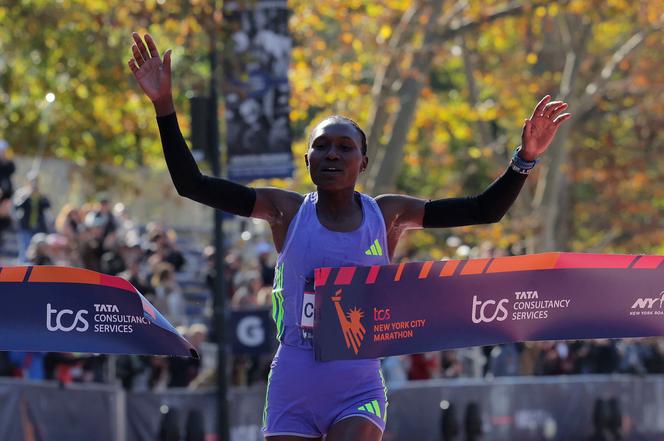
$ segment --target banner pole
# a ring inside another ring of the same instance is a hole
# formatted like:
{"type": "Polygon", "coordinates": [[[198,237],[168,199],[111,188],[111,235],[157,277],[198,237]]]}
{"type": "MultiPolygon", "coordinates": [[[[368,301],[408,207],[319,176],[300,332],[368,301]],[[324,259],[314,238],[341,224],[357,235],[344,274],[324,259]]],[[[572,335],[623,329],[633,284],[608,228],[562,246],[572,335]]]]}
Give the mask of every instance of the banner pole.
{"type": "MultiPolygon", "coordinates": [[[[214,243],[216,259],[214,264],[216,273],[214,291],[214,325],[218,348],[217,353],[217,429],[218,441],[225,441],[230,440],[227,393],[228,389],[227,366],[227,351],[228,347],[226,335],[227,310],[226,303],[227,295],[224,274],[225,253],[223,239],[223,219],[221,210],[214,210],[214,243]]],[[[222,177],[222,170],[220,158],[220,152],[221,148],[218,115],[218,100],[216,83],[218,76],[217,49],[217,23],[213,19],[209,35],[209,58],[211,75],[210,80],[210,91],[208,127],[208,133],[211,149],[211,166],[214,177],[222,177]]],[[[216,0],[210,0],[214,18],[217,14],[218,8],[216,0]]]]}

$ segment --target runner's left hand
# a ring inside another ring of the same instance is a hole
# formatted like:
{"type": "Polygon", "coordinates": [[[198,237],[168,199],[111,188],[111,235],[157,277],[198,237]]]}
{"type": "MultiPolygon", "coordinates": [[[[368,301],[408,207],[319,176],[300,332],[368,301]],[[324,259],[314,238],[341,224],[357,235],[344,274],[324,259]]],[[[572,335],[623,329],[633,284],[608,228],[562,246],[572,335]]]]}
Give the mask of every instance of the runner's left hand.
{"type": "Polygon", "coordinates": [[[522,147],[518,156],[527,161],[533,161],[543,154],[549,146],[561,124],[568,119],[572,117],[570,113],[560,113],[569,107],[567,103],[560,101],[551,101],[551,96],[546,95],[537,105],[530,118],[525,121],[522,133],[522,147]]]}

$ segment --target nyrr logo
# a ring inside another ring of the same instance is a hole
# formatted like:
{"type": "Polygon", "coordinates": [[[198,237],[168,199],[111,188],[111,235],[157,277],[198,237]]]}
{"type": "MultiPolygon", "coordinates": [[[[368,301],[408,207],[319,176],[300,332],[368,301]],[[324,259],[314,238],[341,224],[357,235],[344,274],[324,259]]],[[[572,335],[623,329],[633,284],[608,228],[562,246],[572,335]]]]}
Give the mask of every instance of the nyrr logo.
{"type": "Polygon", "coordinates": [[[345,314],[340,303],[342,290],[337,290],[335,294],[331,299],[334,302],[344,337],[346,342],[347,348],[352,348],[355,354],[357,355],[365,334],[366,332],[365,328],[361,323],[361,318],[364,317],[364,313],[358,308],[352,308],[345,314]]]}
{"type": "Polygon", "coordinates": [[[650,298],[638,298],[631,307],[631,309],[653,309],[654,305],[658,303],[660,304],[658,306],[661,310],[664,306],[664,291],[660,292],[660,297],[650,298]]]}
{"type": "Polygon", "coordinates": [[[472,311],[472,322],[477,324],[483,322],[488,323],[495,320],[500,321],[504,321],[508,316],[508,311],[504,305],[509,303],[509,299],[502,299],[496,305],[496,300],[488,300],[483,302],[477,299],[477,296],[473,296],[472,311]]]}
{"type": "Polygon", "coordinates": [[[47,310],[46,324],[48,331],[54,332],[59,331],[69,332],[73,330],[80,332],[84,332],[89,329],[89,324],[85,317],[89,312],[86,310],[80,310],[76,312],[75,317],[69,319],[69,316],[74,316],[74,312],[69,309],[63,309],[59,311],[54,308],[52,308],[50,302],[47,305],[47,310]]]}

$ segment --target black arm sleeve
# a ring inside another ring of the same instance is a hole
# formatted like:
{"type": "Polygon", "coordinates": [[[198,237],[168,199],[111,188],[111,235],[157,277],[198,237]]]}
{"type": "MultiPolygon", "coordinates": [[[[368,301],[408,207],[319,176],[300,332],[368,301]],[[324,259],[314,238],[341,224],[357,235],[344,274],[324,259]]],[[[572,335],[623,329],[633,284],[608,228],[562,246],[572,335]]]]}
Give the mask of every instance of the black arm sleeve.
{"type": "Polygon", "coordinates": [[[157,118],[164,154],[168,169],[178,194],[201,203],[230,213],[248,217],[253,211],[256,199],[256,193],[255,189],[223,179],[202,175],[188,147],[179,127],[176,114],[171,114],[157,118]]]}
{"type": "Polygon", "coordinates": [[[423,228],[444,227],[453,227],[469,225],[493,223],[500,220],[516,199],[528,176],[509,169],[495,181],[482,193],[474,197],[450,198],[430,201],[425,204],[423,222],[423,228]]]}

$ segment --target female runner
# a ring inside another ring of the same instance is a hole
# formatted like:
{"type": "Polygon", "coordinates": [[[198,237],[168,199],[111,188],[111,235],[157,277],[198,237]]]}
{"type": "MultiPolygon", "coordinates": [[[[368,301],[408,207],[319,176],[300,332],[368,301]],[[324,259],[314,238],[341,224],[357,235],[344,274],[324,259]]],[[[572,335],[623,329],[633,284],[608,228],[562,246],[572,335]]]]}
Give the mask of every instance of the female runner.
{"type": "Polygon", "coordinates": [[[516,198],[536,160],[548,147],[561,123],[571,116],[561,113],[568,105],[545,96],[538,104],[522,129],[522,145],[516,152],[506,171],[481,194],[473,197],[427,200],[409,196],[389,194],[373,198],[355,191],[356,180],[368,165],[366,135],[356,123],[342,116],[331,116],[320,122],[311,132],[308,151],[304,159],[316,190],[306,195],[275,188],[252,188],[226,180],[202,175],[178,127],[171,91],[171,50],[166,51],[162,59],[151,36],[133,33],[132,58],[128,63],[141,88],[154,105],[166,162],[176,189],[180,195],[233,214],[263,219],[269,223],[276,249],[279,253],[273,289],[273,313],[280,343],[270,371],[263,420],[263,432],[268,441],[296,441],[325,438],[329,441],[379,441],[385,427],[387,400],[378,359],[320,362],[314,360],[311,333],[303,317],[305,285],[313,279],[314,269],[319,267],[360,266],[388,264],[401,235],[408,229],[485,224],[499,221],[516,198]]]}

